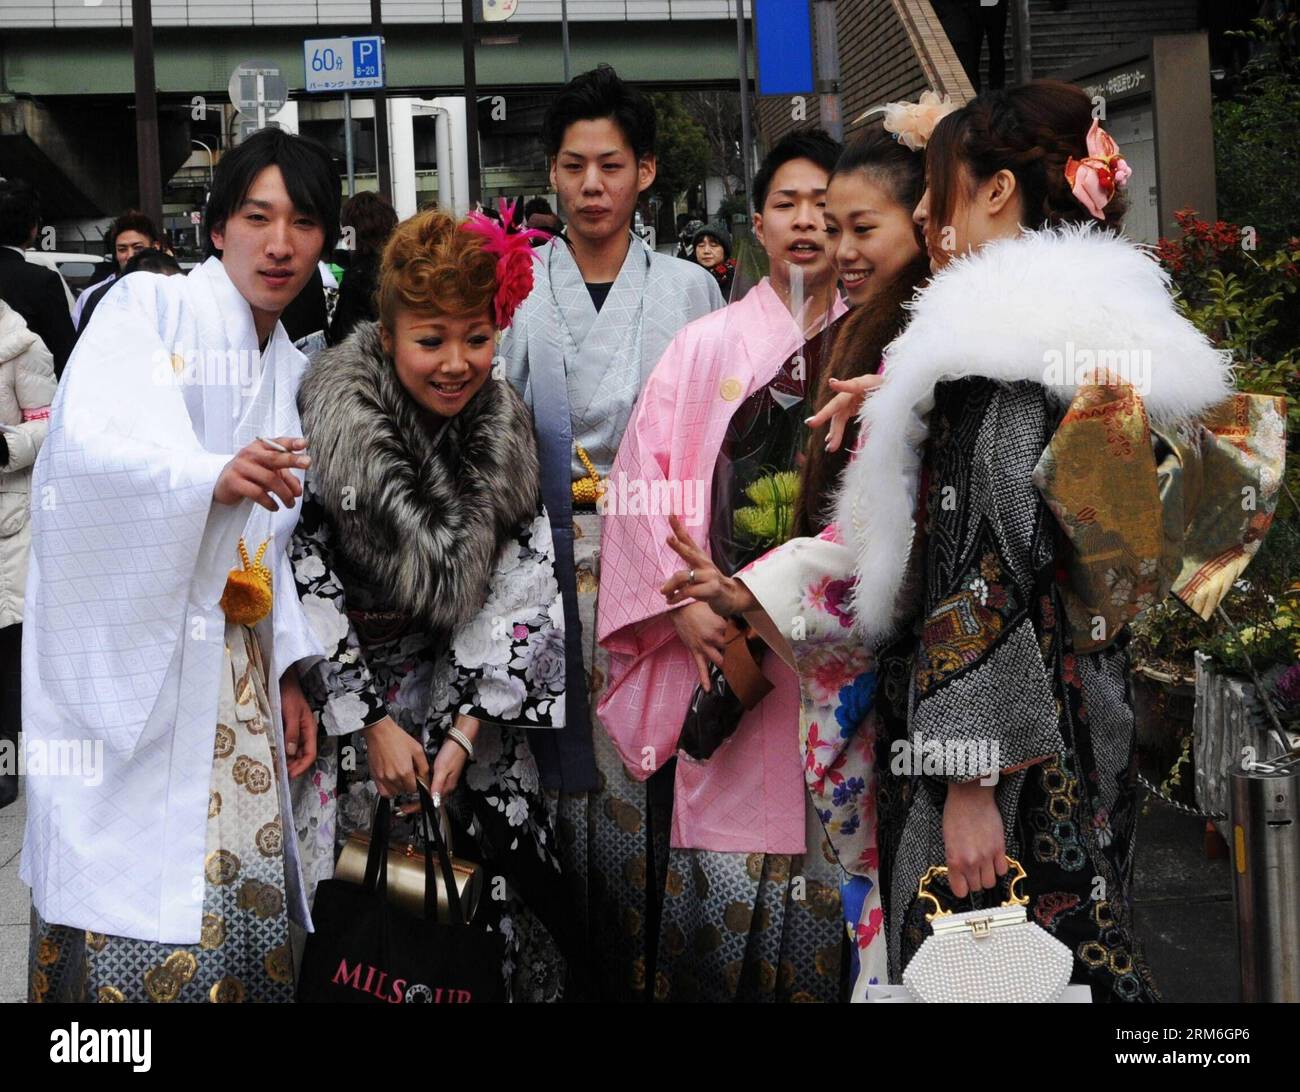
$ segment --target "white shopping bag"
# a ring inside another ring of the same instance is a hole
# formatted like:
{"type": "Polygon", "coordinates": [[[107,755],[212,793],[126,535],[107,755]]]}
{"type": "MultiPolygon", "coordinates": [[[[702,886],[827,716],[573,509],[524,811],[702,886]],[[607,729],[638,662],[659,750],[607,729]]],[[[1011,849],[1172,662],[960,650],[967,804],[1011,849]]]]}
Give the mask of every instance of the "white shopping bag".
{"type": "MultiPolygon", "coordinates": [[[[864,1003],[911,1003],[915,1000],[901,984],[886,984],[884,985],[868,985],[865,992],[864,1003]]],[[[1091,992],[1087,985],[1069,984],[1064,989],[1061,996],[1057,998],[1056,1003],[1092,1003],[1091,992]]]]}

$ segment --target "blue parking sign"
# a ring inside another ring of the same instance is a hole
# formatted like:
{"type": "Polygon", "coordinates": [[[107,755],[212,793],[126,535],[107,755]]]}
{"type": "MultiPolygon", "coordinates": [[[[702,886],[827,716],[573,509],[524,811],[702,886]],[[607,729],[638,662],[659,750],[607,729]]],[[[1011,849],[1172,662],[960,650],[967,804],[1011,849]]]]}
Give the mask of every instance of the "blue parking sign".
{"type": "Polygon", "coordinates": [[[353,75],[355,79],[374,79],[379,77],[379,53],[377,39],[358,39],[353,41],[353,75]]]}
{"type": "Polygon", "coordinates": [[[363,36],[308,40],[304,42],[305,90],[314,93],[328,93],[364,91],[381,88],[385,85],[383,66],[383,39],[378,36],[363,36]]]}

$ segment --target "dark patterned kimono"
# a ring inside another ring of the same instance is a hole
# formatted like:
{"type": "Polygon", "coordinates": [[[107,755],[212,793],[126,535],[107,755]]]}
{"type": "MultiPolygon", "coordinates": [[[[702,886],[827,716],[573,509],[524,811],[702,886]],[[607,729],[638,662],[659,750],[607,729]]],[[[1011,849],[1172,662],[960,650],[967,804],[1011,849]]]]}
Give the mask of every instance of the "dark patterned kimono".
{"type": "MultiPolygon", "coordinates": [[[[916,891],[927,868],[946,864],[943,815],[948,785],[993,771],[1007,854],[1024,868],[1028,916],[1073,953],[1072,982],[1090,984],[1095,1000],[1158,1000],[1134,937],[1130,895],[1136,822],[1134,715],[1128,683],[1127,624],[1171,593],[1205,618],[1249,561],[1270,520],[1285,452],[1279,400],[1233,394],[1229,363],[1173,305],[1164,273],[1149,253],[1121,236],[1089,226],[1065,225],[992,241],[941,268],[909,306],[912,321],[885,351],[884,381],[861,408],[861,446],[844,470],[835,515],[855,573],[852,602],[855,630],[877,654],[877,763],[882,892],[891,981],[895,982],[930,931],[916,891]],[[1244,487],[1260,501],[1256,510],[1241,504],[1244,487]]],[[[948,909],[962,910],[940,880],[931,887],[948,909]]]]}
{"type": "MultiPolygon", "coordinates": [[[[930,931],[916,889],[925,869],[944,860],[943,820],[946,780],[896,762],[900,741],[948,740],[997,747],[995,766],[1006,771],[995,788],[1010,854],[1024,865],[1031,918],[1072,950],[1076,961],[1071,981],[1091,984],[1096,1000],[1159,1000],[1133,936],[1130,892],[1136,819],[1135,739],[1125,635],[1100,652],[1075,654],[1059,591],[1059,525],[1033,482],[1033,472],[1062,415],[1041,384],[969,378],[936,385],[922,480],[923,517],[911,580],[917,608],[907,632],[880,652],[880,708],[886,722],[879,753],[882,872],[891,972],[895,981],[930,931]]],[[[948,909],[965,910],[941,883],[934,885],[948,909]]],[[[974,896],[994,905],[1006,894],[974,896]]]]}

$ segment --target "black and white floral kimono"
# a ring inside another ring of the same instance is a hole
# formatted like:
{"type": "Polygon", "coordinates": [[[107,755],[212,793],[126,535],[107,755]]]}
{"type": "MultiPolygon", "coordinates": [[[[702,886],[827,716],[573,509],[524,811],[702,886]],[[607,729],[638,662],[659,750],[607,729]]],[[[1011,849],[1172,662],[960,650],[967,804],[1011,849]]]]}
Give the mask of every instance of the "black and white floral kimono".
{"type": "MultiPolygon", "coordinates": [[[[336,852],[352,832],[368,828],[377,794],[360,729],[387,716],[424,744],[431,761],[458,713],[483,721],[472,760],[449,802],[458,856],[480,859],[488,873],[477,918],[508,936],[505,975],[517,1000],[554,999],[562,990],[565,963],[558,953],[568,920],[552,836],[527,729],[552,730],[564,724],[565,686],[564,626],[548,520],[539,500],[537,461],[530,415],[510,386],[491,377],[455,419],[431,416],[408,396],[382,349],[376,324],[365,324],[339,345],[321,354],[302,383],[299,402],[311,461],[291,556],[303,607],[328,654],[302,680],[322,727],[316,768],[295,782],[294,813],[308,885],[333,875],[336,852]]],[[[395,815],[394,839],[413,840],[415,823],[395,815]]]]}

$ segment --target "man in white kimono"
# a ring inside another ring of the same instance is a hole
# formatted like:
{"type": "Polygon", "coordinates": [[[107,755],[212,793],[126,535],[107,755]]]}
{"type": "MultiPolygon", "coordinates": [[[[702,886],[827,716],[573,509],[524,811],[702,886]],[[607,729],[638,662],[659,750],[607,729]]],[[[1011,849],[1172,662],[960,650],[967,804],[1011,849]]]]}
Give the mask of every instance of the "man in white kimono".
{"type": "Polygon", "coordinates": [[[655,115],[652,103],[605,65],[574,78],[552,101],[542,125],[552,182],[565,214],[568,232],[539,247],[534,287],[502,343],[505,373],[534,410],[545,503],[552,521],[557,571],[567,618],[568,678],[566,728],[530,736],[544,788],[556,791],[561,858],[574,881],[598,986],[605,997],[624,999],[640,994],[647,971],[643,953],[647,890],[633,876],[653,860],[645,788],[625,779],[619,759],[603,729],[593,729],[592,711],[604,685],[604,655],[595,644],[595,612],[599,567],[599,529],[594,480],[608,474],[640,390],[673,336],[686,324],[724,305],[715,278],[699,265],[654,252],[630,230],[639,195],[655,181],[655,115]]]}
{"type": "Polygon", "coordinates": [[[315,758],[315,725],[297,682],[297,663],[323,653],[302,611],[285,551],[297,520],[305,455],[295,396],[305,360],[286,337],[278,316],[304,285],[338,229],[338,176],[324,148],[277,129],[256,133],[220,162],[206,211],[207,261],[185,278],[133,273],[104,299],[79,342],[52,408],[50,433],[33,476],[33,551],[26,604],[23,676],[28,812],[20,875],[33,890],[31,1000],[184,1001],[292,1000],[289,918],[309,927],[288,806],[288,781],[315,758]],[[71,752],[85,757],[78,771],[55,760],[71,752]]]}

